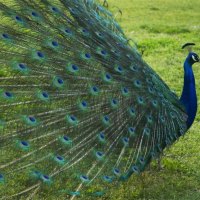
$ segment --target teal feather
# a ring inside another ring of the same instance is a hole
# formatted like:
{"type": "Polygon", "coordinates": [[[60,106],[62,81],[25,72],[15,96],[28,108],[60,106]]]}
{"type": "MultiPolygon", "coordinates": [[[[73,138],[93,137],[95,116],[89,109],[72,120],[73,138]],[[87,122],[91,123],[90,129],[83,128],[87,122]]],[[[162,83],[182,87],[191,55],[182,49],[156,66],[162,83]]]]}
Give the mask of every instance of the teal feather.
{"type": "Polygon", "coordinates": [[[5,198],[14,198],[33,197],[37,194],[42,199],[45,193],[54,193],[59,197],[63,195],[68,199],[71,197],[92,195],[96,197],[101,196],[111,187],[116,186],[118,182],[126,180],[133,174],[140,174],[155,156],[162,152],[164,148],[170,145],[187,131],[186,125],[187,115],[178,98],[142,58],[139,53],[128,44],[128,40],[110,12],[92,0],[54,1],[43,0],[39,1],[19,0],[13,2],[15,6],[10,2],[0,3],[0,14],[2,21],[0,28],[0,43],[1,47],[0,58],[1,71],[0,84],[0,136],[1,155],[0,160],[0,197],[5,198]],[[7,188],[14,188],[19,183],[16,189],[4,189],[7,188]]]}

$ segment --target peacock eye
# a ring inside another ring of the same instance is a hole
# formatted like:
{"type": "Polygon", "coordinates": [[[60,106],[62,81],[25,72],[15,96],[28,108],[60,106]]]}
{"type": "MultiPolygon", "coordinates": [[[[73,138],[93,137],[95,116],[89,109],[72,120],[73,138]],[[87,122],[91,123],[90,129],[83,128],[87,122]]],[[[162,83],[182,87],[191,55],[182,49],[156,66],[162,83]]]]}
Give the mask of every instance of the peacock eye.
{"type": "Polygon", "coordinates": [[[198,56],[196,56],[192,55],[192,59],[196,62],[198,62],[198,56]]]}

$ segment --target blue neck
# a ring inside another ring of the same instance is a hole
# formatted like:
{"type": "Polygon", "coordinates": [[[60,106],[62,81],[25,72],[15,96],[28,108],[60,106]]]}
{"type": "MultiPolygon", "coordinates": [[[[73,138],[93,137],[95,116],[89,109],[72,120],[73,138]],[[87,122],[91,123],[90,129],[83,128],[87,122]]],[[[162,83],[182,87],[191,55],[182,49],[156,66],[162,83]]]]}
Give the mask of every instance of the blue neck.
{"type": "Polygon", "coordinates": [[[184,85],[182,94],[180,99],[181,103],[185,106],[186,111],[188,115],[187,124],[187,128],[189,129],[193,123],[197,112],[197,100],[195,84],[195,80],[192,68],[192,65],[189,60],[189,56],[188,58],[186,58],[184,65],[184,85]]]}

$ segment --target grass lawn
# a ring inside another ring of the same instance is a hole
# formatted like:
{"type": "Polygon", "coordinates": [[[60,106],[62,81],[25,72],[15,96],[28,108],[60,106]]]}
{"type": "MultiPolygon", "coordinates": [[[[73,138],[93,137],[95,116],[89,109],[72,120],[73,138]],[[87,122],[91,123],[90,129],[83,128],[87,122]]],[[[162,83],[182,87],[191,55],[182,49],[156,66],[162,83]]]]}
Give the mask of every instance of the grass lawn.
{"type": "MultiPolygon", "coordinates": [[[[110,10],[117,12],[117,7],[121,9],[123,14],[120,18],[120,15],[116,16],[127,36],[133,40],[137,44],[140,51],[144,51],[143,57],[145,61],[153,67],[156,71],[175,92],[179,95],[181,94],[183,82],[183,63],[187,53],[181,49],[181,45],[187,42],[194,42],[197,44],[194,51],[200,54],[200,46],[199,42],[200,32],[200,14],[199,10],[200,6],[200,1],[192,0],[191,1],[185,0],[156,0],[152,1],[148,0],[108,0],[110,10]]],[[[121,185],[120,189],[111,192],[107,199],[126,200],[140,199],[144,200],[200,200],[200,111],[198,111],[196,120],[187,134],[178,141],[168,150],[164,152],[165,156],[162,160],[163,170],[159,171],[153,162],[150,171],[146,171],[142,177],[131,177],[128,182],[121,185]]],[[[200,101],[200,64],[197,64],[193,67],[196,78],[196,84],[198,96],[200,101]]]]}

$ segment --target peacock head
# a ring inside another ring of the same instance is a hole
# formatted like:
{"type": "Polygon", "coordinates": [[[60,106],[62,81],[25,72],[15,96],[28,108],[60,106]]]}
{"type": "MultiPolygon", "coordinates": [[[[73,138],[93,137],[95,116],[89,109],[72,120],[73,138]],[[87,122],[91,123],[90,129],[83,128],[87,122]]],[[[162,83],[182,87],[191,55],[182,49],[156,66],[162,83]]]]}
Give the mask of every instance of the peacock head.
{"type": "Polygon", "coordinates": [[[200,62],[200,59],[198,55],[192,51],[192,47],[196,44],[194,43],[187,43],[183,45],[182,48],[182,49],[186,49],[189,53],[187,57],[187,61],[192,65],[195,63],[200,62]]]}
{"type": "Polygon", "coordinates": [[[192,52],[190,52],[188,56],[189,62],[193,65],[195,63],[200,62],[200,58],[199,57],[196,53],[192,52]]]}

